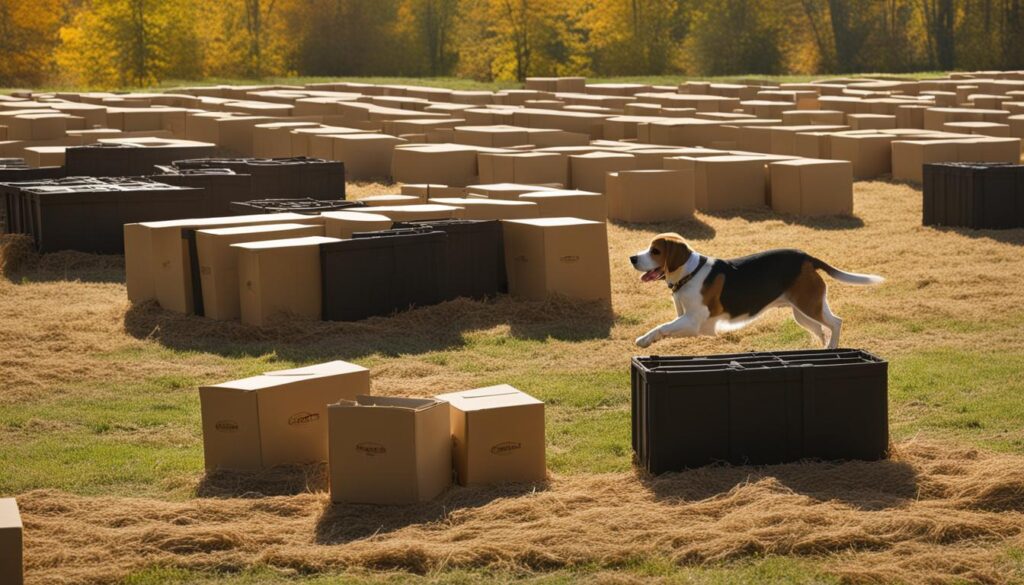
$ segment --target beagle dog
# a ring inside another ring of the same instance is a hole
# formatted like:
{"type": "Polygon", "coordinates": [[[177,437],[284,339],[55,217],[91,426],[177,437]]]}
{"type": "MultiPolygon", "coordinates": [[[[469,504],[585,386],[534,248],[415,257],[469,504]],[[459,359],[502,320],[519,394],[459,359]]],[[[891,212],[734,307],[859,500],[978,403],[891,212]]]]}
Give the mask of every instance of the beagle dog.
{"type": "Polygon", "coordinates": [[[822,270],[836,280],[852,285],[869,285],[882,283],[884,279],[879,276],[845,272],[801,251],[789,249],[772,250],[740,258],[725,260],[704,256],[691,249],[680,235],[666,232],[655,237],[648,248],[630,257],[632,265],[644,274],[640,278],[645,283],[666,279],[676,306],[677,318],[653,329],[635,341],[642,349],[663,338],[710,335],[736,330],[755,320],[767,309],[774,307],[791,307],[796,321],[827,348],[838,348],[842,320],[830,311],[826,297],[827,285],[817,271],[822,270]]]}

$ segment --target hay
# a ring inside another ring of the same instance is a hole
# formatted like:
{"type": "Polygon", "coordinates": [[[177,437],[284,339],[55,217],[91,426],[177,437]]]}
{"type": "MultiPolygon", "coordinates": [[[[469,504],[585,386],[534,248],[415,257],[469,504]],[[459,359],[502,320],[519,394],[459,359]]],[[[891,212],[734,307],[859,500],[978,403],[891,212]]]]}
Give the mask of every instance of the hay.
{"type": "Polygon", "coordinates": [[[38,256],[35,252],[32,240],[29,236],[22,234],[1,234],[0,239],[0,275],[10,277],[20,270],[28,267],[38,260],[38,256]]]}
{"type": "MultiPolygon", "coordinates": [[[[215,571],[238,571],[258,564],[303,573],[366,569],[422,573],[453,568],[536,572],[579,567],[615,570],[644,559],[667,558],[684,565],[747,559],[757,555],[794,555],[822,561],[824,569],[849,582],[888,582],[931,583],[958,580],[1000,584],[1021,577],[1010,572],[1005,546],[1024,543],[1024,458],[914,441],[897,445],[894,460],[880,462],[810,463],[763,467],[715,467],[652,478],[630,473],[554,477],[548,485],[473,489],[455,487],[435,502],[411,506],[331,505],[322,491],[260,497],[253,489],[264,485],[274,495],[289,482],[258,477],[251,482],[230,480],[221,485],[222,498],[200,497],[186,502],[114,498],[88,498],[52,491],[33,491],[18,497],[26,525],[28,576],[39,583],[113,583],[132,571],[153,565],[215,571]],[[249,491],[231,494],[233,482],[249,491]]],[[[294,489],[318,488],[318,469],[295,470],[294,489]]]]}

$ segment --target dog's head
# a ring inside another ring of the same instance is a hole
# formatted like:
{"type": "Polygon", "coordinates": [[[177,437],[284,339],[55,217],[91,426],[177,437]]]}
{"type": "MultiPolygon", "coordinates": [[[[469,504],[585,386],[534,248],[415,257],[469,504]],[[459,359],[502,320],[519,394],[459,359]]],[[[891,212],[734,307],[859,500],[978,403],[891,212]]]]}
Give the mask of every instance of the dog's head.
{"type": "Polygon", "coordinates": [[[681,236],[675,233],[664,233],[654,237],[648,248],[630,257],[630,261],[637,270],[644,273],[641,278],[644,283],[659,280],[683,266],[693,253],[693,251],[681,236]]]}

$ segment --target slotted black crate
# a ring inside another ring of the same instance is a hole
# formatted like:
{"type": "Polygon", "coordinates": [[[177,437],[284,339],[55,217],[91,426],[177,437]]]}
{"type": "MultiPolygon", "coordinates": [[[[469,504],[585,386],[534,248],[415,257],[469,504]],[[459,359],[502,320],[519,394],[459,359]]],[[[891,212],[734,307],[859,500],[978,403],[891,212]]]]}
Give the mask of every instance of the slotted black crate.
{"type": "Polygon", "coordinates": [[[252,196],[251,175],[236,173],[229,169],[218,168],[190,169],[180,170],[170,166],[157,166],[156,168],[163,174],[151,175],[150,179],[170,185],[203,189],[206,201],[206,216],[217,217],[232,215],[232,202],[249,200],[252,196]]]}
{"type": "Polygon", "coordinates": [[[214,146],[178,146],[168,145],[144,146],[110,143],[99,143],[66,148],[65,165],[69,176],[117,177],[136,176],[143,176],[152,174],[155,166],[169,164],[176,160],[188,157],[213,155],[214,146]]]}
{"type": "Polygon", "coordinates": [[[447,255],[448,276],[444,298],[448,300],[460,297],[483,299],[508,291],[504,254],[503,233],[500,222],[493,220],[438,220],[434,221],[396,222],[393,228],[428,228],[448,233],[447,255]]]}
{"type": "Polygon", "coordinates": [[[976,229],[1004,229],[1024,227],[1024,166],[1005,163],[934,163],[924,165],[922,192],[922,225],[961,227],[976,229]]]}
{"type": "Polygon", "coordinates": [[[447,265],[446,245],[448,236],[444,232],[415,230],[407,233],[395,234],[390,233],[335,242],[321,245],[323,320],[352,321],[374,316],[384,316],[413,307],[431,305],[444,300],[447,265]]]}
{"type": "Polygon", "coordinates": [[[225,168],[240,174],[252,175],[251,195],[243,200],[273,198],[306,197],[322,200],[346,199],[345,171],[343,162],[304,157],[291,157],[289,158],[209,158],[180,160],[174,162],[174,166],[179,169],[225,168]]]}
{"type": "Polygon", "coordinates": [[[863,350],[837,349],[671,357],[665,356],[635,357],[632,361],[632,442],[637,464],[654,474],[724,462],[735,464],[776,464],[810,458],[833,460],[853,459],[876,460],[888,456],[887,362],[863,350]]]}
{"type": "Polygon", "coordinates": [[[288,212],[315,215],[329,211],[335,211],[358,207],[364,207],[366,205],[357,201],[337,200],[322,200],[310,198],[278,198],[276,199],[264,199],[248,201],[235,201],[231,203],[230,210],[232,215],[246,215],[264,213],[275,213],[288,212]]]}

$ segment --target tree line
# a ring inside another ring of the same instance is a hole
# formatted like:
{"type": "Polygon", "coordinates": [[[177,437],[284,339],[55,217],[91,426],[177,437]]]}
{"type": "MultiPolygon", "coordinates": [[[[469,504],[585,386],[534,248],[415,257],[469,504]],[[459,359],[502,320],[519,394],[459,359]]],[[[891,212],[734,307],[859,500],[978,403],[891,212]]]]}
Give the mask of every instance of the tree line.
{"type": "Polygon", "coordinates": [[[521,80],[528,76],[586,75],[591,76],[797,74],[950,70],[1024,69],[1024,13],[1021,0],[0,0],[0,85],[75,84],[89,86],[143,86],[164,80],[285,76],[457,76],[483,80],[521,80]]]}

